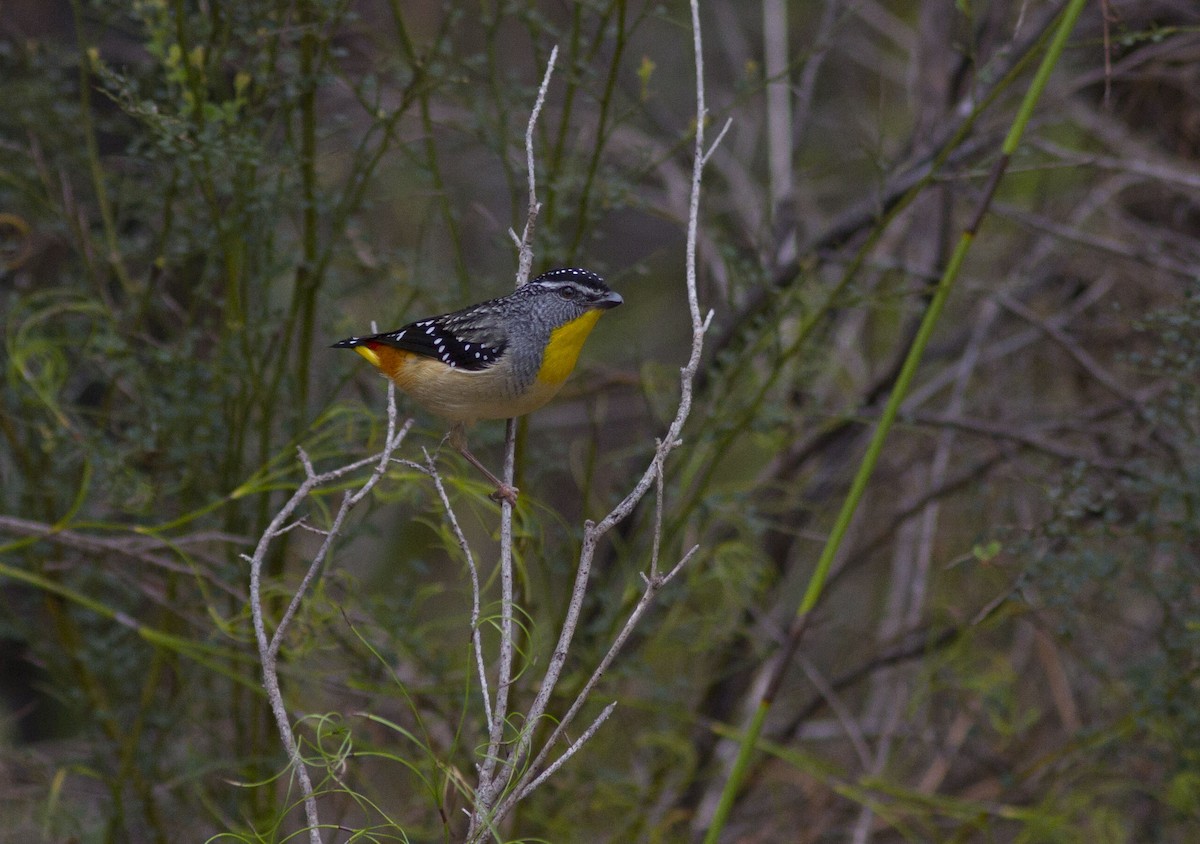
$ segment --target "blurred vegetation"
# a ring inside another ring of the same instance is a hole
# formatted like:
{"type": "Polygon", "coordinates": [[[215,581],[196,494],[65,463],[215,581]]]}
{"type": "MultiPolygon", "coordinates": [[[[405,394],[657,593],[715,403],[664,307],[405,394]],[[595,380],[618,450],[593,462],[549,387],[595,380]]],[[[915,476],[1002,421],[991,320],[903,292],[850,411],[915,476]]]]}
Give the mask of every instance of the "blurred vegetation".
{"type": "MultiPolygon", "coordinates": [[[[516,268],[508,228],[525,220],[525,121],[552,45],[561,59],[536,142],[542,198],[535,268],[579,264],[603,273],[628,301],[602,321],[563,397],[521,425],[517,535],[524,666],[544,666],[569,592],[582,519],[598,517],[629,488],[673,410],[688,330],[681,281],[694,84],[684,3],[572,2],[21,0],[0,15],[0,243],[4,386],[0,403],[0,840],[134,842],[285,840],[303,821],[262,692],[248,620],[246,554],[300,475],[296,446],[331,468],[377,448],[384,423],[382,381],[330,341],[505,293],[516,268]]],[[[726,840],[1182,842],[1200,825],[1200,137],[1200,14],[1189,0],[1112,0],[1090,6],[988,217],[780,698],[726,840]]],[[[668,475],[664,559],[698,542],[702,551],[642,625],[592,705],[620,700],[615,716],[498,833],[512,841],[689,841],[705,825],[728,762],[726,748],[786,627],[953,240],[969,221],[1056,2],[842,3],[703,3],[712,122],[735,121],[708,170],[701,241],[702,306],[717,311],[685,448],[668,475]]],[[[429,480],[397,469],[354,520],[285,645],[284,689],[319,779],[327,840],[458,840],[485,730],[468,647],[469,582],[429,480]]],[[[644,506],[601,553],[562,696],[577,690],[636,600],[650,552],[654,508],[644,506]]],[[[449,449],[437,455],[486,578],[493,571],[496,507],[449,449]]],[[[270,559],[270,590],[285,602],[319,540],[297,528],[270,559]]],[[[420,415],[403,457],[438,449],[442,425],[420,415]]],[[[479,425],[471,442],[494,461],[502,425],[479,425]]],[[[305,518],[319,526],[333,498],[316,498],[305,518]]],[[[487,582],[485,616],[495,616],[498,585],[487,582]]]]}

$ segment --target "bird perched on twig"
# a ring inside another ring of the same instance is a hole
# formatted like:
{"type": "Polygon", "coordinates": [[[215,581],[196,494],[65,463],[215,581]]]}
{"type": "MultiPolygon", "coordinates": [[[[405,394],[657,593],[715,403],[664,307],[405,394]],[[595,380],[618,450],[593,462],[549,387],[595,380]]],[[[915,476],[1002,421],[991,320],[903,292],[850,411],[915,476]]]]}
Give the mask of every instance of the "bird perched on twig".
{"type": "Polygon", "coordinates": [[[352,348],[428,411],[451,422],[450,443],[497,488],[491,498],[515,504],[518,490],[502,482],[467,449],[466,427],[478,420],[514,418],[534,411],[554,397],[572,371],[584,342],[602,313],[624,302],[597,274],[582,269],[564,268],[546,272],[516,289],[513,293],[453,312],[416,321],[394,331],[339,341],[333,348],[352,348]]]}

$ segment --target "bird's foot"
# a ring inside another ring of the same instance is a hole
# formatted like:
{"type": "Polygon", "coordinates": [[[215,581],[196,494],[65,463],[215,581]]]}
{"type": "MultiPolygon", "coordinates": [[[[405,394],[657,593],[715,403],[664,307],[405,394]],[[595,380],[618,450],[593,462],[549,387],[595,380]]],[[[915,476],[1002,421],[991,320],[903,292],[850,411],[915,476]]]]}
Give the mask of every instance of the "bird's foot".
{"type": "Polygon", "coordinates": [[[518,488],[505,484],[501,483],[497,485],[496,490],[489,495],[490,499],[497,502],[506,501],[515,508],[519,492],[518,488]]]}

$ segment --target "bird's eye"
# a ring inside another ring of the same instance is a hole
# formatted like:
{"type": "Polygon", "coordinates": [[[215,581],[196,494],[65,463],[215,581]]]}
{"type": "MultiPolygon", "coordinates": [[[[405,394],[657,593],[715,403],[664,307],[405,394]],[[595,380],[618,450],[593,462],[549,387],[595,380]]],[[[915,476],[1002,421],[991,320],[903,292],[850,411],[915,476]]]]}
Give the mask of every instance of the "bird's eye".
{"type": "Polygon", "coordinates": [[[565,285],[557,289],[559,296],[567,300],[574,300],[579,294],[579,290],[573,286],[569,285],[565,285]]]}

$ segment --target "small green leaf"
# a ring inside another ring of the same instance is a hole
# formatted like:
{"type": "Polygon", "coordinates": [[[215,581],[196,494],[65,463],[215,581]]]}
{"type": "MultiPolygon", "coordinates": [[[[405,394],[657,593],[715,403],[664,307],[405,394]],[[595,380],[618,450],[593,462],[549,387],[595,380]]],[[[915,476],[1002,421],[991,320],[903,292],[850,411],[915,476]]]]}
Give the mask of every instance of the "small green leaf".
{"type": "Polygon", "coordinates": [[[649,87],[650,79],[656,68],[656,63],[644,55],[637,72],[640,83],[640,97],[643,102],[649,99],[649,87]]]}
{"type": "Polygon", "coordinates": [[[988,563],[995,559],[1002,552],[1002,546],[1000,542],[995,539],[985,544],[981,543],[975,544],[972,549],[972,554],[980,563],[988,563]]]}

